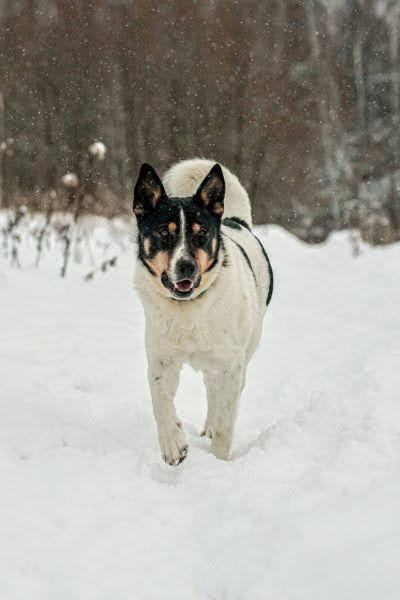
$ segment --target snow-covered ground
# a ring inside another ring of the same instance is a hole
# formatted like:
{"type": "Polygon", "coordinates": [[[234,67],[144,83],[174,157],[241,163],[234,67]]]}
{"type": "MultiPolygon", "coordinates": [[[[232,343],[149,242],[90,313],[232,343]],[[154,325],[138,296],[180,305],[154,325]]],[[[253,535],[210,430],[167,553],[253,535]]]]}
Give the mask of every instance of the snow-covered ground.
{"type": "MultiPolygon", "coordinates": [[[[159,456],[146,376],[143,311],[132,287],[133,245],[121,255],[115,267],[84,282],[87,266],[72,264],[66,279],[59,278],[60,254],[47,254],[38,270],[33,266],[34,254],[26,250],[21,270],[11,269],[5,259],[0,259],[0,600],[160,600],[393,600],[400,598],[400,246],[363,249],[359,258],[352,258],[346,234],[335,234],[325,246],[308,247],[277,227],[258,229],[270,255],[276,277],[276,289],[266,318],[261,346],[252,362],[238,420],[232,462],[218,462],[199,435],[205,413],[205,398],[199,374],[185,371],[176,404],[189,438],[190,450],[186,461],[176,468],[165,466],[159,456]]],[[[103,242],[109,234],[99,226],[103,242]]],[[[106,252],[107,243],[93,252],[106,252]]]]}

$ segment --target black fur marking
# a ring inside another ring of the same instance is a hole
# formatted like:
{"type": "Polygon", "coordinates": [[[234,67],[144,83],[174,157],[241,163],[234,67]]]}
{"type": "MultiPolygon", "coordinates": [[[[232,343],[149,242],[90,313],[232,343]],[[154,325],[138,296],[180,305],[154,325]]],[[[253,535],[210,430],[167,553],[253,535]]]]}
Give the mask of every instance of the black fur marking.
{"type": "Polygon", "coordinates": [[[230,263],[228,254],[227,254],[223,238],[222,239],[222,235],[220,235],[220,246],[222,253],[223,258],[222,261],[222,267],[226,267],[230,266],[230,263]]]}
{"type": "Polygon", "coordinates": [[[200,185],[193,199],[199,204],[205,207],[213,214],[221,218],[224,208],[225,184],[224,178],[221,166],[216,163],[211,169],[200,185]]]}
{"type": "Polygon", "coordinates": [[[233,229],[240,230],[242,229],[241,225],[239,224],[234,220],[230,218],[224,218],[222,222],[222,224],[233,229]]]}
{"type": "Polygon", "coordinates": [[[166,201],[167,197],[162,183],[154,169],[149,164],[145,163],[141,166],[138,179],[134,188],[133,201],[133,211],[136,215],[139,221],[145,216],[151,213],[157,208],[159,204],[166,201]]]}
{"type": "Polygon", "coordinates": [[[226,253],[221,234],[220,233],[217,237],[217,249],[215,254],[214,259],[210,266],[207,268],[205,272],[209,272],[215,268],[219,262],[220,256],[220,250],[221,250],[223,257],[222,266],[227,266],[224,262],[226,257],[226,253]]]}
{"type": "Polygon", "coordinates": [[[274,283],[274,279],[272,267],[268,256],[265,250],[263,245],[257,236],[254,236],[255,238],[258,242],[260,246],[265,259],[267,263],[268,272],[269,276],[269,288],[266,301],[267,306],[268,306],[271,300],[273,293],[274,283]]]}
{"type": "MultiPolygon", "coordinates": [[[[168,197],[158,176],[150,165],[144,164],[141,169],[134,193],[134,206],[138,227],[138,258],[152,276],[157,277],[156,273],[149,262],[157,257],[158,253],[164,253],[169,263],[178,245],[182,243],[182,236],[186,238],[181,259],[196,264],[196,270],[190,279],[194,281],[194,287],[198,287],[200,280],[199,270],[202,258],[200,250],[207,255],[209,265],[206,272],[210,271],[218,265],[222,243],[220,232],[225,186],[221,167],[216,163],[193,196],[184,198],[180,197],[168,197]],[[183,210],[184,219],[180,219],[183,210]],[[195,259],[199,256],[199,264],[195,259]]],[[[180,292],[172,283],[178,276],[178,263],[172,263],[174,272],[162,273],[161,283],[179,299],[188,297],[192,292],[180,292]]],[[[223,250],[224,266],[226,266],[226,254],[223,250]]]]}
{"type": "Polygon", "coordinates": [[[165,288],[170,289],[172,285],[166,272],[164,271],[161,276],[161,281],[165,288]]]}
{"type": "Polygon", "coordinates": [[[250,227],[247,222],[242,219],[238,217],[227,217],[225,218],[224,218],[222,224],[233,229],[239,230],[243,227],[250,231],[251,231],[250,227]]]}
{"type": "Polygon", "coordinates": [[[211,271],[218,263],[218,258],[219,257],[215,258],[211,265],[207,268],[205,272],[207,273],[211,271]]]}
{"type": "Polygon", "coordinates": [[[139,257],[148,269],[149,267],[145,259],[153,259],[160,252],[165,252],[172,253],[176,245],[179,241],[180,231],[180,221],[179,216],[180,206],[179,202],[168,199],[168,201],[161,203],[157,208],[138,219],[138,225],[139,233],[138,237],[139,253],[139,257]],[[172,234],[167,227],[169,223],[176,223],[176,231],[172,234]],[[144,249],[144,242],[147,238],[150,243],[150,252],[146,253],[144,249]]]}
{"type": "MultiPolygon", "coordinates": [[[[229,237],[230,236],[225,236],[227,237],[238,247],[247,264],[250,269],[254,279],[255,284],[257,285],[256,277],[252,266],[249,258],[246,252],[242,246],[235,240],[234,239],[229,237]]],[[[222,234],[225,235],[227,234],[222,234]]]]}

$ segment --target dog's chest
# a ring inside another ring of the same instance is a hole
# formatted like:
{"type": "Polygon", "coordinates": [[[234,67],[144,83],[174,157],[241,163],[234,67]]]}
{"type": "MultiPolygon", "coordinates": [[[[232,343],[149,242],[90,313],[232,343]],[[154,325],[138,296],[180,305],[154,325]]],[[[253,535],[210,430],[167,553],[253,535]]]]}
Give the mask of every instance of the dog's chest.
{"type": "Polygon", "coordinates": [[[238,330],[238,326],[234,327],[228,313],[221,300],[208,302],[208,299],[200,299],[191,303],[180,304],[170,303],[168,307],[147,306],[146,317],[152,339],[160,347],[164,346],[174,350],[178,353],[183,354],[192,364],[196,358],[204,356],[210,357],[224,354],[227,350],[243,342],[243,333],[238,330]]]}
{"type": "Polygon", "coordinates": [[[210,342],[212,342],[214,337],[213,332],[218,325],[212,315],[203,314],[203,311],[197,309],[197,307],[174,307],[168,311],[157,311],[157,317],[153,313],[152,320],[152,329],[155,330],[154,324],[159,332],[160,341],[176,347],[178,349],[186,353],[205,350],[210,347],[210,342]]]}

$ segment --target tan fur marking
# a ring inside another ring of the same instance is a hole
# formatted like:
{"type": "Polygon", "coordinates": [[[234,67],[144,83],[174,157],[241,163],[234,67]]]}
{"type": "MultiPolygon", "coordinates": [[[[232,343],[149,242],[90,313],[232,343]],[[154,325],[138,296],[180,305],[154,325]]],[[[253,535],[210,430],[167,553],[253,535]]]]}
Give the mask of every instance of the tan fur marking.
{"type": "Polygon", "coordinates": [[[156,275],[160,277],[164,271],[167,271],[169,266],[169,254],[166,252],[158,252],[154,258],[150,260],[146,260],[147,263],[156,274],[156,275]]]}
{"type": "Polygon", "coordinates": [[[213,206],[213,213],[218,215],[222,215],[224,211],[224,208],[222,204],[218,202],[213,206]]]}
{"type": "Polygon", "coordinates": [[[217,240],[214,238],[213,237],[212,244],[212,252],[214,256],[216,251],[217,240]]]}
{"type": "Polygon", "coordinates": [[[212,259],[210,259],[209,255],[202,249],[198,249],[195,253],[195,260],[200,273],[202,274],[210,267],[212,263],[212,259]]]}
{"type": "Polygon", "coordinates": [[[135,215],[140,215],[144,213],[144,209],[142,204],[138,204],[134,206],[133,211],[135,215]]]}
{"type": "Polygon", "coordinates": [[[168,225],[168,229],[171,234],[174,234],[176,232],[177,226],[175,222],[169,222],[168,225]]]}
{"type": "Polygon", "coordinates": [[[201,225],[198,223],[193,223],[192,228],[193,233],[199,233],[199,232],[201,229],[201,225]]]}
{"type": "Polygon", "coordinates": [[[152,205],[153,209],[156,207],[161,197],[161,190],[158,188],[154,189],[152,189],[153,194],[152,197],[152,205]]]}
{"type": "Polygon", "coordinates": [[[143,243],[143,247],[146,254],[147,255],[149,255],[151,250],[151,242],[150,238],[145,238],[144,242],[143,243]]]}
{"type": "Polygon", "coordinates": [[[209,202],[209,198],[205,189],[203,189],[200,194],[202,200],[205,206],[208,206],[209,202]]]}

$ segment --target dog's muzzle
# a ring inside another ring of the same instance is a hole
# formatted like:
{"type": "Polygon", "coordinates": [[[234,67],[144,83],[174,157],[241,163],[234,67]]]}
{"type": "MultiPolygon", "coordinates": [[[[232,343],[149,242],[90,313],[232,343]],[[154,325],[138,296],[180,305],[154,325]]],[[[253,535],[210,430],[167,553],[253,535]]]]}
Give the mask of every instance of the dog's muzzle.
{"type": "Polygon", "coordinates": [[[197,267],[194,261],[186,260],[183,259],[177,262],[173,275],[171,277],[165,270],[161,277],[161,282],[172,294],[175,299],[185,299],[190,298],[195,288],[199,287],[201,277],[198,272],[197,267]]]}

